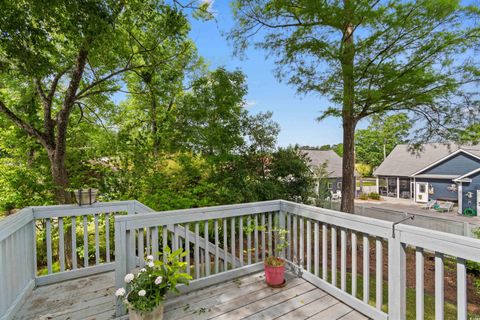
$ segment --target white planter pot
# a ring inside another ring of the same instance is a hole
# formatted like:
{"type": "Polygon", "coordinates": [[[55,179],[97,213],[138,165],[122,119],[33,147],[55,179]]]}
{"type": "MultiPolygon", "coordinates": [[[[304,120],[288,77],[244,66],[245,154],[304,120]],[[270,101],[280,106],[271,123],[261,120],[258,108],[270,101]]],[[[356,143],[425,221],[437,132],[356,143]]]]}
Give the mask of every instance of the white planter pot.
{"type": "Polygon", "coordinates": [[[132,320],[161,320],[164,318],[163,317],[164,306],[163,303],[150,312],[146,313],[139,313],[141,312],[135,310],[129,309],[129,319],[132,320]]]}

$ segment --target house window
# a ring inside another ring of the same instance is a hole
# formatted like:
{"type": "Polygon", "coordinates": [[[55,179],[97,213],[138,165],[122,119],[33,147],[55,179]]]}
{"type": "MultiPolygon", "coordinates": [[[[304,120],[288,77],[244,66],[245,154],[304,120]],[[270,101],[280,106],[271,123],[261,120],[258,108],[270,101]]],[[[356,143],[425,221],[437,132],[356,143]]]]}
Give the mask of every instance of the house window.
{"type": "Polygon", "coordinates": [[[330,182],[327,184],[328,190],[332,190],[333,184],[330,182]]]}
{"type": "Polygon", "coordinates": [[[426,188],[425,184],[419,184],[419,191],[420,193],[424,193],[426,192],[426,188]]]}
{"type": "Polygon", "coordinates": [[[342,187],[342,182],[337,182],[337,189],[341,189],[342,187]]]}

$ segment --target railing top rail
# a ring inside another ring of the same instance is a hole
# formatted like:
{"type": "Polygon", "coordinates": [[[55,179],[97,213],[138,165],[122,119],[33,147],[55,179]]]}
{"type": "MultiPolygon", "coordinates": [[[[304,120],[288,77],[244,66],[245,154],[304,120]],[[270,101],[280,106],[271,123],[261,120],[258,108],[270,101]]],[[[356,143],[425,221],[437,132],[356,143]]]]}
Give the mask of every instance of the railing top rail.
{"type": "Polygon", "coordinates": [[[130,211],[134,209],[135,204],[135,200],[130,200],[126,201],[100,202],[89,205],[84,205],[80,206],[75,204],[69,205],[40,206],[31,208],[36,219],[47,218],[60,216],[64,217],[69,216],[76,216],[88,214],[102,213],[124,211],[130,211]]]}
{"type": "Polygon", "coordinates": [[[174,210],[159,212],[140,213],[134,216],[116,216],[115,220],[119,222],[126,222],[127,229],[131,229],[165,225],[191,222],[230,217],[266,212],[279,211],[280,209],[280,200],[272,200],[274,201],[255,202],[251,203],[230,205],[207,207],[190,209],[174,210]]]}
{"type": "Polygon", "coordinates": [[[378,236],[388,238],[391,234],[393,222],[373,218],[336,211],[287,201],[281,199],[282,210],[301,216],[312,219],[332,225],[366,233],[373,236],[378,236]]]}
{"type": "Polygon", "coordinates": [[[450,255],[469,260],[480,261],[480,240],[460,235],[413,226],[401,224],[396,227],[400,234],[400,241],[409,245],[421,247],[428,250],[441,252],[445,254],[450,255]]]}
{"type": "Polygon", "coordinates": [[[15,214],[8,216],[0,221],[0,241],[2,241],[30,222],[33,220],[33,213],[32,209],[27,207],[21,210],[15,214]]]}
{"type": "Polygon", "coordinates": [[[138,213],[143,213],[154,212],[156,211],[146,205],[136,200],[134,200],[135,210],[138,213]]]}

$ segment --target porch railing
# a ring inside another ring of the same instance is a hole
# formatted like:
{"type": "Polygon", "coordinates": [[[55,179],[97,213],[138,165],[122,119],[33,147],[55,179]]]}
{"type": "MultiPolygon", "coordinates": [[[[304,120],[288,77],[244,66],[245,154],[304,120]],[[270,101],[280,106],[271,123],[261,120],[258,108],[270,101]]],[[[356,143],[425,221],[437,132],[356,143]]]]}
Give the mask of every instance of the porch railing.
{"type": "MultiPolygon", "coordinates": [[[[261,270],[263,260],[267,252],[274,250],[277,242],[273,229],[286,228],[289,245],[283,254],[288,263],[306,280],[316,285],[328,293],[373,319],[406,319],[406,258],[407,250],[414,250],[416,269],[409,268],[409,272],[415,271],[416,319],[424,319],[424,256],[431,253],[435,258],[435,319],[444,319],[444,307],[445,258],[456,258],[457,280],[457,319],[467,319],[467,281],[466,260],[480,262],[480,240],[401,224],[395,226],[390,222],[280,200],[256,203],[144,214],[132,216],[119,216],[115,218],[116,266],[116,277],[117,287],[124,286],[123,279],[126,273],[144,264],[143,255],[150,253],[161,253],[164,246],[181,247],[190,252],[186,258],[187,270],[195,277],[190,286],[182,288],[183,291],[196,289],[224,281],[236,276],[261,270]],[[384,291],[388,291],[388,298],[384,299],[384,291]],[[388,266],[383,263],[387,258],[388,266]],[[373,290],[376,294],[371,298],[373,290]]],[[[119,300],[117,306],[117,316],[126,312],[119,300]]]]}
{"type": "MultiPolygon", "coordinates": [[[[280,200],[246,204],[161,212],[156,212],[136,201],[127,201],[95,204],[91,206],[59,206],[26,208],[0,222],[0,319],[11,319],[31,291],[36,286],[75,278],[115,269],[117,286],[123,286],[123,278],[126,273],[144,264],[144,256],[148,254],[160,255],[166,245],[175,248],[185,248],[190,254],[185,257],[194,281],[182,291],[190,290],[225,281],[233,277],[261,270],[264,257],[276,247],[275,228],[286,228],[289,245],[283,253],[286,260],[304,278],[373,319],[406,319],[406,256],[413,257],[415,264],[408,267],[408,272],[414,272],[416,280],[413,290],[415,295],[416,318],[422,320],[425,312],[424,289],[426,259],[433,259],[435,271],[435,319],[445,318],[445,274],[455,268],[457,284],[457,319],[467,319],[467,261],[480,262],[480,240],[401,224],[392,229],[394,223],[280,200]],[[46,257],[45,261],[39,261],[44,252],[46,257]]],[[[118,303],[117,312],[122,315],[125,311],[118,303]]]]}
{"type": "Polygon", "coordinates": [[[35,285],[35,250],[34,241],[35,228],[33,218],[33,212],[31,208],[26,208],[0,222],[0,319],[7,319],[15,314],[19,307],[35,285]]]}

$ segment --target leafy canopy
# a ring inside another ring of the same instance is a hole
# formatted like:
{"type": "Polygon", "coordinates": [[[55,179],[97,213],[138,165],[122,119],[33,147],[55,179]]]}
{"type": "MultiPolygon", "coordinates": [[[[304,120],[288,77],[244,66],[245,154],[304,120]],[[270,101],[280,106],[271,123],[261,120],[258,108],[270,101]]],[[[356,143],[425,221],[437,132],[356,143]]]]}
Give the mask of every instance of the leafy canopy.
{"type": "Polygon", "coordinates": [[[394,149],[397,144],[408,143],[409,134],[412,127],[410,120],[406,114],[402,113],[398,113],[390,116],[383,115],[376,115],[372,117],[369,126],[365,129],[357,130],[355,140],[356,161],[360,163],[369,165],[373,168],[378,167],[389,153],[394,149]]]}
{"type": "Polygon", "coordinates": [[[330,116],[339,117],[345,116],[345,111],[356,122],[371,115],[388,111],[409,110],[409,115],[427,120],[425,130],[440,130],[446,133],[445,127],[455,122],[455,117],[461,117],[460,113],[451,112],[464,108],[468,101],[462,99],[466,84],[478,81],[478,59],[474,59],[474,47],[478,42],[479,28],[476,22],[480,9],[474,5],[463,5],[457,0],[387,1],[326,1],[304,0],[293,1],[277,0],[236,0],[233,5],[236,24],[230,35],[236,46],[237,52],[242,53],[253,42],[257,48],[265,49],[270,56],[274,56],[277,66],[276,75],[296,87],[299,93],[317,93],[330,98],[331,105],[324,109],[320,119],[330,116]],[[354,88],[352,110],[344,110],[343,104],[346,93],[342,67],[345,63],[344,36],[346,26],[351,27],[354,55],[351,71],[354,88]]]}

